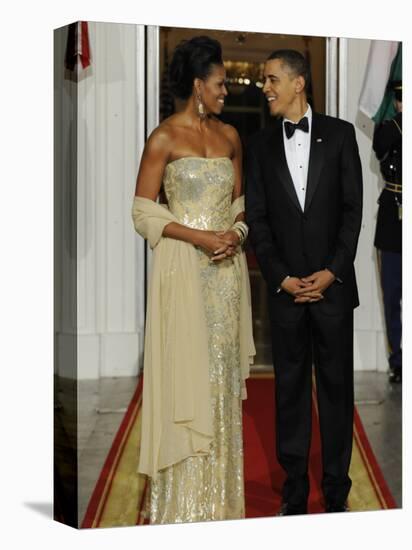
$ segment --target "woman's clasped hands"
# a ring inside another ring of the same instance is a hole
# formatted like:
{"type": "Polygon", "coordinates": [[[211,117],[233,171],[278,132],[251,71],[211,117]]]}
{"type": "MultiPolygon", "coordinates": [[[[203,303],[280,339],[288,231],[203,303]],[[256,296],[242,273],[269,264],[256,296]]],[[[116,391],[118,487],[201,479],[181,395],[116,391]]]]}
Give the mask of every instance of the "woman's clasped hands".
{"type": "Polygon", "coordinates": [[[198,242],[198,245],[211,255],[211,261],[216,262],[234,256],[236,253],[236,249],[239,243],[239,235],[234,231],[229,230],[225,231],[201,231],[201,235],[198,242]]]}

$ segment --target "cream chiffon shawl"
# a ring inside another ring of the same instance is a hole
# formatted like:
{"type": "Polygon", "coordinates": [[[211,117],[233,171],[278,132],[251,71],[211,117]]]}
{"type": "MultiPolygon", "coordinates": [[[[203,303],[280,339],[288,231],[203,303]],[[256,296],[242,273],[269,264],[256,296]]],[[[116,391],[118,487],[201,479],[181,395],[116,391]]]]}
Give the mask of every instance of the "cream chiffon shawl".
{"type": "MultiPolygon", "coordinates": [[[[159,470],[172,465],[188,457],[207,454],[214,436],[211,408],[211,397],[209,379],[209,360],[207,328],[202,297],[198,255],[193,245],[183,241],[162,236],[163,229],[170,222],[181,223],[167,208],[147,198],[134,197],[132,215],[136,231],[148,241],[153,251],[148,296],[145,335],[143,400],[142,409],[142,430],[140,460],[137,471],[155,478],[159,470]]],[[[244,253],[239,246],[233,260],[241,271],[242,277],[240,308],[240,350],[242,385],[242,399],[246,398],[245,380],[249,375],[249,366],[253,361],[255,350],[253,339],[249,277],[244,253]]],[[[231,217],[234,222],[237,215],[244,210],[244,195],[233,202],[231,208],[231,217]]]]}

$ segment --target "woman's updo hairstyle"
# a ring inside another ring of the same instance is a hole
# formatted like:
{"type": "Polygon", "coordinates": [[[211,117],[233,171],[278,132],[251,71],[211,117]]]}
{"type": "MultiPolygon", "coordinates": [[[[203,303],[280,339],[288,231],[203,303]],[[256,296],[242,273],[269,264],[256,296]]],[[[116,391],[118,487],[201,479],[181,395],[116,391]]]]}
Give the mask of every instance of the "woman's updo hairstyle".
{"type": "Polygon", "coordinates": [[[174,96],[184,100],[189,98],[192,93],[193,85],[194,78],[206,79],[211,72],[213,65],[223,65],[222,52],[221,46],[218,41],[207,36],[198,36],[188,40],[184,40],[179,43],[174,52],[170,67],[170,88],[174,96]]]}

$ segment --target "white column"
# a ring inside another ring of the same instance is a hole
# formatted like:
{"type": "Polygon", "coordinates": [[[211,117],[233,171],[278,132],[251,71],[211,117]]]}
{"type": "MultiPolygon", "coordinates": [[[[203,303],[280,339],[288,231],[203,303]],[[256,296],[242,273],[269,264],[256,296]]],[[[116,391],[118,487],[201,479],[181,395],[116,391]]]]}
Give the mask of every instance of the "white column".
{"type": "MultiPolygon", "coordinates": [[[[159,62],[160,64],[159,48],[160,38],[159,40],[160,30],[159,26],[147,26],[147,51],[146,55],[147,77],[146,81],[147,101],[147,135],[147,139],[151,133],[159,125],[160,99],[160,71],[159,62]]],[[[146,274],[147,280],[149,281],[152,256],[152,252],[147,242],[146,245],[146,259],[147,257],[146,274]]]]}
{"type": "Polygon", "coordinates": [[[326,91],[325,95],[326,101],[326,114],[330,116],[337,116],[337,98],[338,90],[337,92],[338,74],[338,39],[333,37],[328,37],[326,40],[326,91]]]}
{"type": "MultiPolygon", "coordinates": [[[[142,74],[145,62],[144,27],[139,25],[88,22],[92,61],[90,66],[80,75],[79,82],[69,84],[77,87],[77,166],[60,166],[64,176],[62,183],[66,190],[61,196],[70,198],[70,186],[64,179],[68,171],[77,169],[77,255],[69,261],[77,261],[77,317],[78,379],[89,379],[104,376],[128,376],[137,374],[143,350],[144,309],[144,242],[134,231],[131,215],[131,210],[139,159],[144,142],[144,88],[142,91],[142,74]]],[[[61,200],[63,234],[65,221],[69,214],[67,200],[61,200]]],[[[70,253],[64,248],[67,235],[61,238],[62,253],[69,257],[70,253]]],[[[64,293],[66,285],[64,271],[58,291],[64,293]]],[[[59,328],[63,335],[72,329],[68,326],[59,328]]],[[[64,56],[64,43],[58,53],[64,56]]]]}
{"type": "Polygon", "coordinates": [[[376,370],[385,371],[387,367],[387,359],[382,300],[376,258],[376,253],[373,243],[378,205],[377,201],[381,187],[381,181],[378,162],[372,149],[373,122],[359,111],[358,104],[369,51],[370,41],[359,39],[340,39],[339,80],[339,116],[351,122],[355,125],[363,171],[364,197],[363,220],[355,265],[360,297],[360,305],[355,311],[355,370],[376,370]]]}

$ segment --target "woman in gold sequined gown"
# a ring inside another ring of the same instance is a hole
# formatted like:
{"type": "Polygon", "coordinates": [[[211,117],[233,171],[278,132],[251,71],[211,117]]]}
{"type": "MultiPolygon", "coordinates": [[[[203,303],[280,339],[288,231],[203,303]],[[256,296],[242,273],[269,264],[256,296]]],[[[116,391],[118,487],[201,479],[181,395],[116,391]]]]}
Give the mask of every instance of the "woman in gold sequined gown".
{"type": "MultiPolygon", "coordinates": [[[[163,184],[169,210],[176,221],[161,221],[161,237],[187,242],[194,247],[199,268],[201,296],[206,326],[207,357],[212,429],[211,440],[207,450],[199,451],[156,470],[150,481],[145,507],[151,523],[172,523],[243,518],[245,514],[242,427],[242,401],[244,386],[241,369],[240,307],[242,285],[250,285],[241,278],[245,276],[235,259],[243,233],[232,229],[234,221],[244,221],[244,213],[240,211],[232,220],[232,204],[242,196],[241,183],[242,150],[237,130],[215,118],[223,108],[226,95],[225,72],[219,43],[207,37],[196,37],[180,44],[174,52],[170,73],[172,90],[177,97],[186,101],[184,109],[164,121],[151,135],[145,146],[137,180],[135,201],[156,200],[163,184]]],[[[154,403],[146,414],[156,417],[161,403],[154,403]]],[[[140,471],[150,475],[150,471],[141,458],[140,471]]],[[[136,228],[144,237],[148,235],[134,219],[136,228]]],[[[155,419],[146,419],[149,427],[155,419]]],[[[165,429],[158,431],[165,437],[165,429]]]]}

